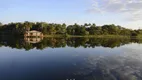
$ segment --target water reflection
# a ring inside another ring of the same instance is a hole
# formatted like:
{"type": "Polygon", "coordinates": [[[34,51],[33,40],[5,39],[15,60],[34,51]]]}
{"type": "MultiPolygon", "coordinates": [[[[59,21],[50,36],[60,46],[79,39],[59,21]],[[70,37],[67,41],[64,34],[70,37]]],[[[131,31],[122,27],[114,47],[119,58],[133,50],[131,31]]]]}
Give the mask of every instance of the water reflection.
{"type": "Polygon", "coordinates": [[[112,48],[119,47],[126,44],[133,43],[142,43],[142,39],[129,39],[117,38],[119,39],[115,38],[43,38],[45,39],[41,38],[17,38],[19,39],[15,38],[11,37],[12,38],[7,37],[4,37],[0,38],[0,46],[8,46],[12,48],[23,49],[27,50],[34,49],[34,48],[42,50],[48,48],[46,47],[54,48],[67,47],[65,46],[77,48],[79,47],[90,48],[100,47],[99,46],[112,48]]]}
{"type": "Polygon", "coordinates": [[[139,39],[118,39],[114,38],[110,39],[106,38],[46,38],[42,40],[38,43],[28,43],[23,39],[17,39],[8,37],[6,38],[1,38],[0,41],[1,46],[0,51],[0,80],[72,80],[125,80],[142,80],[142,56],[141,51],[142,53],[141,47],[142,49],[141,40],[139,39]],[[28,51],[20,50],[22,49],[30,50],[28,51]],[[7,47],[1,47],[3,46],[9,46],[7,47]],[[2,50],[6,50],[3,53],[2,50]],[[12,48],[17,48],[15,49],[10,49],[12,48]],[[33,48],[37,48],[38,49],[33,49],[33,48]]]}
{"type": "Polygon", "coordinates": [[[40,43],[43,39],[43,37],[34,37],[32,38],[28,37],[24,37],[24,41],[27,43],[35,44],[36,43],[40,43]]]}

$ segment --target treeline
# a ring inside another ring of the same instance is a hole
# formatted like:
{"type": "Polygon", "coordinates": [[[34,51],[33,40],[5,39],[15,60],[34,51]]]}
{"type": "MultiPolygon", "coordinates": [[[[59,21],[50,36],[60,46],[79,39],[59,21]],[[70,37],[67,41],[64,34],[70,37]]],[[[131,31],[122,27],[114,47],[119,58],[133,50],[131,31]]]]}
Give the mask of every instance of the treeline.
{"type": "Polygon", "coordinates": [[[79,48],[77,47],[92,48],[99,47],[99,46],[103,47],[107,47],[112,48],[119,47],[126,44],[133,43],[137,43],[141,44],[142,42],[142,40],[140,39],[136,39],[120,38],[44,38],[41,42],[33,44],[31,43],[27,43],[24,39],[18,38],[17,39],[9,36],[10,37],[4,37],[2,38],[1,36],[0,41],[0,47],[5,46],[5,47],[9,47],[13,48],[20,49],[30,50],[35,48],[37,49],[41,49],[39,50],[45,49],[49,47],[50,48],[62,48],[67,46],[70,47],[79,48]]]}
{"type": "Polygon", "coordinates": [[[36,22],[36,23],[25,21],[27,22],[20,23],[22,22],[14,23],[4,24],[0,23],[0,34],[9,34],[18,35],[22,35],[26,32],[25,31],[35,30],[40,31],[46,35],[116,35],[131,36],[135,36],[140,35],[142,34],[142,30],[141,29],[137,30],[128,29],[120,26],[118,25],[111,24],[111,25],[96,26],[95,24],[89,24],[85,23],[84,25],[80,25],[75,23],[74,25],[58,24],[52,23],[40,22],[36,22]]]}

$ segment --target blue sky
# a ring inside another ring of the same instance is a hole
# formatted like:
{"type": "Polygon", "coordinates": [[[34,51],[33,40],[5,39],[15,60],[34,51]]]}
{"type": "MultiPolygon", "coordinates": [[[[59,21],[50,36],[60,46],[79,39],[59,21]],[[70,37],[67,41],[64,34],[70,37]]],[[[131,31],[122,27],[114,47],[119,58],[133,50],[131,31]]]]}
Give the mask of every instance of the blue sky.
{"type": "Polygon", "coordinates": [[[142,1],[140,0],[125,0],[127,1],[121,0],[1,0],[0,5],[0,22],[6,23],[13,22],[34,21],[32,22],[41,21],[53,23],[61,23],[72,24],[77,23],[81,24],[88,23],[95,23],[98,25],[111,24],[115,24],[130,28],[134,29],[141,28],[142,23],[141,18],[142,20],[141,12],[142,14],[142,8],[141,10],[142,5],[142,1]]]}

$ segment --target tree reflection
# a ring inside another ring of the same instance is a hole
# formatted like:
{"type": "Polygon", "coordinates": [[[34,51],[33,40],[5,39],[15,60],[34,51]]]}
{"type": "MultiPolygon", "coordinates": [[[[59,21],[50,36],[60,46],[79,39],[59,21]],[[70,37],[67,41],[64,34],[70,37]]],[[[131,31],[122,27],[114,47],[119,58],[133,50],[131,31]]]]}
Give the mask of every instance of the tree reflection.
{"type": "Polygon", "coordinates": [[[15,38],[8,36],[6,37],[1,37],[0,40],[0,47],[5,46],[5,47],[9,47],[19,49],[23,49],[27,50],[34,49],[34,48],[39,49],[41,50],[49,47],[52,48],[63,48],[67,46],[70,47],[78,48],[79,47],[90,48],[101,47],[105,47],[112,48],[119,47],[126,44],[133,43],[142,43],[142,40],[140,39],[132,39],[124,38],[126,39],[120,38],[52,38],[36,39],[27,39],[30,40],[38,40],[36,43],[36,41],[33,43],[28,42],[26,38],[26,40],[22,38],[15,38]]]}

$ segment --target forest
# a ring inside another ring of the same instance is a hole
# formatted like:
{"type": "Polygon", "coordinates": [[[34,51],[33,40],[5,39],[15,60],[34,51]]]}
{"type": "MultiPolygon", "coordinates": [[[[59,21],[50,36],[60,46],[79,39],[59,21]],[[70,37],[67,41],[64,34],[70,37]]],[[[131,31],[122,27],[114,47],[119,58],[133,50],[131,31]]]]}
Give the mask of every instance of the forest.
{"type": "Polygon", "coordinates": [[[80,25],[76,23],[72,25],[66,25],[65,23],[61,24],[52,23],[40,22],[30,22],[26,21],[24,22],[20,22],[4,24],[0,23],[0,35],[4,34],[5,35],[23,35],[26,31],[35,30],[42,32],[45,35],[64,35],[68,36],[66,35],[81,36],[85,36],[94,35],[92,36],[99,35],[113,35],[130,36],[138,36],[142,35],[142,29],[134,30],[125,28],[118,25],[111,24],[107,25],[100,26],[96,26],[96,24],[84,23],[86,24],[80,25]]]}

